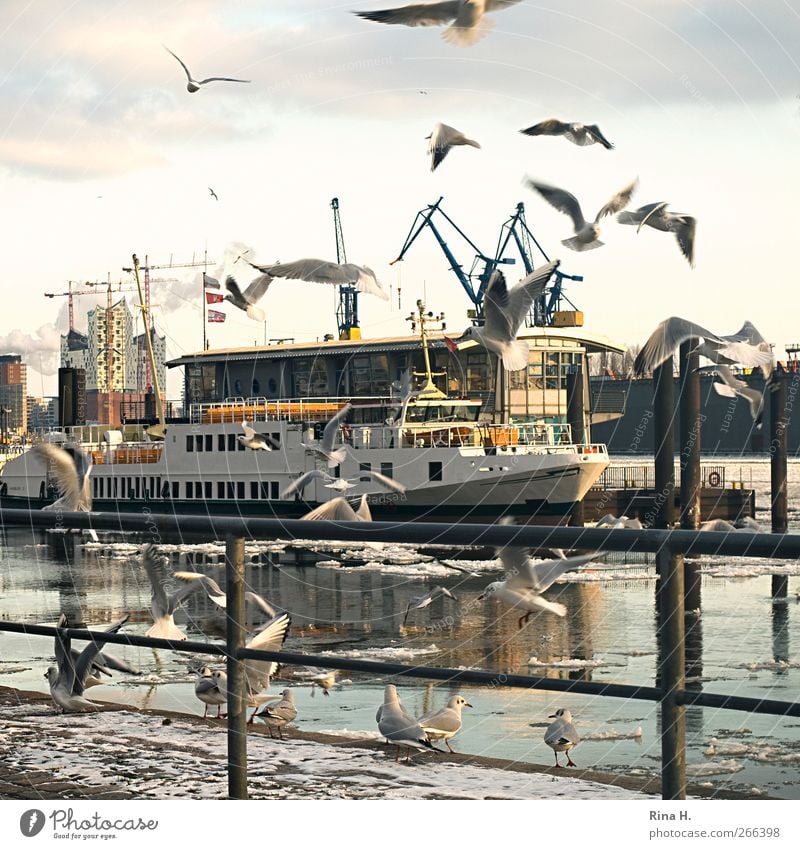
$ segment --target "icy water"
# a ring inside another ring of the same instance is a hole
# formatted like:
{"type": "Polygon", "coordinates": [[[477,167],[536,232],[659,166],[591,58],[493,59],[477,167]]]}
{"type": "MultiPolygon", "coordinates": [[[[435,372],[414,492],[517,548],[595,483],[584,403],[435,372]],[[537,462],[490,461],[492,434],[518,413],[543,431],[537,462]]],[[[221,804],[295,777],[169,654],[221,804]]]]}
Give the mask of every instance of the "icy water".
{"type": "MultiPolygon", "coordinates": [[[[552,588],[546,596],[568,606],[564,620],[542,612],[520,631],[515,614],[496,603],[476,600],[486,585],[498,576],[498,561],[457,562],[480,573],[475,577],[446,567],[428,555],[402,547],[359,549],[349,545],[330,555],[313,554],[313,544],[287,549],[285,541],[247,544],[248,586],[292,614],[292,626],[286,649],[441,666],[480,668],[503,674],[520,673],[653,686],[657,661],[654,606],[655,574],[646,556],[608,556],[552,588]],[[401,621],[409,601],[439,583],[456,593],[459,604],[441,600],[401,621]]],[[[800,682],[800,606],[794,597],[800,588],[800,564],[702,557],[697,563],[700,616],[691,614],[687,653],[693,685],[710,692],[796,701],[800,682]],[[770,572],[790,574],[788,603],[774,605],[770,598],[770,572]]],[[[452,743],[458,751],[550,764],[554,758],[542,738],[548,718],[558,706],[570,708],[582,740],[572,755],[578,765],[631,774],[658,773],[660,761],[657,712],[653,703],[526,690],[424,683],[407,679],[396,682],[407,710],[418,715],[460,691],[474,707],[464,710],[464,728],[452,743]]],[[[102,537],[98,544],[10,527],[3,536],[0,572],[0,619],[53,624],[62,610],[74,621],[99,627],[129,611],[128,633],[144,634],[149,624],[150,587],[134,556],[142,538],[102,537]]],[[[687,711],[687,761],[690,778],[715,786],[800,799],[800,720],[690,707],[687,711]]],[[[143,672],[139,678],[116,673],[110,684],[91,689],[90,697],[201,714],[203,709],[193,692],[195,656],[114,645],[111,649],[143,672]]],[[[289,667],[280,674],[294,687],[301,729],[378,735],[374,717],[386,681],[352,673],[341,674],[344,683],[327,697],[309,686],[310,670],[289,667]]],[[[52,660],[52,640],[4,633],[0,637],[0,684],[47,692],[43,674],[52,660]]],[[[223,543],[162,545],[175,567],[205,572],[224,584],[223,543]]],[[[727,462],[728,480],[741,478],[757,490],[758,518],[767,521],[769,466],[765,462],[727,462]]],[[[190,638],[202,639],[215,606],[197,594],[175,618],[190,638]]],[[[800,529],[800,463],[790,463],[790,498],[792,529],[800,529]]]]}

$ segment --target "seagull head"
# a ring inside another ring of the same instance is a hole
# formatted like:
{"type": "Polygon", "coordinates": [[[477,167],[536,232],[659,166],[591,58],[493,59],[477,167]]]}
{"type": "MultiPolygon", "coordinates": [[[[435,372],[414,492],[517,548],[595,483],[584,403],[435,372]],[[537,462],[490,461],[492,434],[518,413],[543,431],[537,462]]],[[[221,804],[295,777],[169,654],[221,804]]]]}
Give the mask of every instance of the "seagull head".
{"type": "Polygon", "coordinates": [[[482,600],[490,596],[497,591],[500,586],[502,582],[493,582],[487,586],[482,594],[478,596],[478,600],[482,600]]]}

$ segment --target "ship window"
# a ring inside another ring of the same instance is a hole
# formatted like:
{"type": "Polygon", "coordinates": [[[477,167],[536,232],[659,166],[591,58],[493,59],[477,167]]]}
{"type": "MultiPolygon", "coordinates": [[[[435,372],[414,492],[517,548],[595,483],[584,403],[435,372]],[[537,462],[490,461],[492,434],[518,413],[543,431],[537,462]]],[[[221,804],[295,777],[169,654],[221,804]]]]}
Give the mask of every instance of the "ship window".
{"type": "Polygon", "coordinates": [[[429,481],[442,481],[442,462],[429,462],[429,481]]]}
{"type": "Polygon", "coordinates": [[[236,434],[228,434],[228,451],[236,451],[236,434]]]}
{"type": "Polygon", "coordinates": [[[278,482],[270,482],[271,492],[271,498],[277,500],[279,497],[279,486],[278,482]]]}
{"type": "Polygon", "coordinates": [[[135,488],[135,496],[137,499],[140,498],[140,482],[141,484],[140,478],[137,477],[134,482],[135,488]]]}
{"type": "Polygon", "coordinates": [[[225,449],[225,434],[218,434],[218,451],[223,452],[225,449]]]}
{"type": "Polygon", "coordinates": [[[256,500],[259,496],[259,487],[257,481],[251,481],[250,486],[250,496],[251,500],[256,500]]]}
{"type": "Polygon", "coordinates": [[[180,499],[179,490],[179,482],[172,482],[172,498],[176,499],[180,499]]]}
{"type": "Polygon", "coordinates": [[[203,435],[195,435],[195,449],[198,453],[203,451],[203,435]]]}
{"type": "Polygon", "coordinates": [[[186,440],[186,448],[187,452],[193,452],[194,448],[194,442],[193,435],[187,435],[186,440]]]}
{"type": "Polygon", "coordinates": [[[245,483],[241,481],[236,483],[237,493],[237,498],[241,500],[245,499],[245,483]]]}
{"type": "Polygon", "coordinates": [[[213,451],[213,435],[209,434],[205,434],[205,451],[209,452],[213,451]]]}
{"type": "Polygon", "coordinates": [[[270,436],[275,448],[277,448],[280,444],[280,432],[272,432],[270,436]]]}
{"type": "Polygon", "coordinates": [[[237,450],[242,451],[246,450],[245,446],[244,445],[241,441],[237,439],[236,444],[237,450]]]}
{"type": "Polygon", "coordinates": [[[367,473],[371,471],[371,462],[359,462],[359,471],[367,473]]]}
{"type": "Polygon", "coordinates": [[[156,477],[155,482],[155,487],[153,491],[154,495],[155,496],[156,496],[160,493],[161,485],[161,479],[156,477]]]}
{"type": "Polygon", "coordinates": [[[234,482],[228,481],[226,484],[226,492],[227,498],[231,499],[235,499],[235,491],[234,482]]]}
{"type": "Polygon", "coordinates": [[[95,497],[104,497],[104,492],[103,494],[104,486],[104,482],[103,478],[94,478],[94,482],[96,489],[95,497]]]}
{"type": "Polygon", "coordinates": [[[393,462],[381,462],[381,474],[389,478],[393,478],[393,462]]]}
{"type": "Polygon", "coordinates": [[[212,482],[206,481],[204,485],[205,487],[205,497],[208,501],[212,499],[212,482]]]}
{"type": "Polygon", "coordinates": [[[270,498],[269,491],[269,486],[270,486],[269,482],[260,482],[260,492],[261,498],[266,499],[270,498]]]}
{"type": "Polygon", "coordinates": [[[193,498],[193,491],[194,487],[193,482],[186,482],[185,488],[186,490],[186,498],[189,499],[193,498]]]}
{"type": "Polygon", "coordinates": [[[96,478],[92,479],[92,494],[93,498],[99,497],[98,496],[98,480],[99,479],[96,478]]]}
{"type": "Polygon", "coordinates": [[[225,483],[222,481],[217,481],[217,499],[225,499],[225,483]]]}

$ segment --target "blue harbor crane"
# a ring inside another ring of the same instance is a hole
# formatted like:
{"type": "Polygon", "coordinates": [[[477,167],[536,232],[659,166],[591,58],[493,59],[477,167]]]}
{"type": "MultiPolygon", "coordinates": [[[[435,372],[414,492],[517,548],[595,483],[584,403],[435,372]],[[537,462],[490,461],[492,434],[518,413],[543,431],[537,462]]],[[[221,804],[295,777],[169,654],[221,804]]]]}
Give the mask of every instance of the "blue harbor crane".
{"type": "MultiPolygon", "coordinates": [[[[353,339],[360,339],[361,335],[358,317],[358,290],[353,284],[339,285],[339,297],[336,314],[339,336],[340,340],[353,339]]],[[[339,199],[335,196],[331,201],[331,208],[333,209],[337,263],[343,263],[347,262],[339,208],[339,199]]]]}
{"type": "MultiPolygon", "coordinates": [[[[441,208],[442,196],[435,203],[418,212],[401,251],[392,264],[403,260],[406,253],[425,227],[430,229],[448,261],[449,265],[474,306],[469,315],[477,323],[483,323],[483,300],[491,275],[498,266],[516,264],[516,257],[506,256],[512,241],[520,256],[527,276],[534,270],[532,243],[547,263],[551,260],[536,239],[526,223],[523,203],[518,203],[512,216],[503,223],[494,256],[487,256],[441,208]],[[442,235],[434,219],[436,213],[476,252],[469,273],[458,261],[442,235]]],[[[552,326],[562,312],[562,301],[575,308],[564,293],[562,287],[562,280],[583,281],[583,276],[565,274],[556,270],[552,286],[533,305],[527,322],[529,326],[552,326]]]]}

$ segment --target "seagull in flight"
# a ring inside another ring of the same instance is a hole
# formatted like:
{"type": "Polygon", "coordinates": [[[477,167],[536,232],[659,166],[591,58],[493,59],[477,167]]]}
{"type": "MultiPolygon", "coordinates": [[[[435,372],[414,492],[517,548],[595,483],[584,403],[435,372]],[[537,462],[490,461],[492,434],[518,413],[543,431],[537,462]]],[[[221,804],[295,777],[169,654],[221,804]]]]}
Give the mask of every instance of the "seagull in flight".
{"type": "Polygon", "coordinates": [[[760,430],[763,424],[763,418],[765,402],[764,394],[749,386],[746,382],[736,378],[730,368],[725,365],[718,364],[712,373],[721,378],[722,382],[714,382],[713,387],[717,394],[723,397],[733,398],[741,397],[747,400],[756,429],[760,430]]]}
{"type": "Polygon", "coordinates": [[[301,518],[305,520],[327,520],[352,522],[359,521],[372,522],[372,515],[368,503],[368,494],[363,494],[356,509],[343,497],[336,497],[320,505],[301,518]]]}
{"type": "MultiPolygon", "coordinates": [[[[287,498],[298,492],[302,492],[313,480],[318,479],[324,481],[323,486],[337,491],[344,492],[358,485],[360,478],[351,480],[333,477],[322,470],[316,469],[302,475],[288,485],[281,493],[281,498],[287,498]]],[[[402,493],[406,492],[406,487],[393,479],[374,471],[369,471],[362,474],[367,475],[387,489],[395,492],[402,493]]]]}
{"type": "Polygon", "coordinates": [[[197,92],[201,86],[214,81],[226,81],[244,83],[249,83],[250,81],[241,79],[222,77],[214,77],[198,80],[193,79],[189,70],[183,61],[172,51],[163,44],[165,50],[173,56],[180,64],[187,76],[187,91],[191,93],[197,92]]]}
{"type": "Polygon", "coordinates": [[[597,125],[586,125],[578,122],[568,123],[562,122],[556,119],[549,119],[519,131],[523,134],[532,136],[545,135],[555,136],[559,135],[563,136],[574,144],[580,146],[585,146],[598,143],[608,150],[614,149],[614,145],[607,140],[597,125]]]}
{"type": "Polygon", "coordinates": [[[621,211],[617,216],[618,223],[632,225],[637,225],[637,234],[643,225],[647,225],[655,229],[666,232],[672,232],[675,236],[682,253],[692,267],[694,267],[694,243],[696,227],[696,219],[686,214],[666,211],[668,205],[665,201],[645,205],[634,211],[621,211]]]}
{"type": "Polygon", "coordinates": [[[265,294],[272,280],[269,274],[262,274],[253,280],[242,293],[234,277],[229,275],[226,279],[225,286],[229,293],[223,298],[245,312],[252,320],[261,322],[265,321],[265,314],[256,304],[265,294]]]}
{"type": "Polygon", "coordinates": [[[431,156],[431,171],[434,171],[447,155],[453,146],[466,145],[480,148],[481,146],[478,142],[468,138],[454,128],[438,122],[430,135],[426,137],[429,141],[428,152],[431,156]]]}
{"type": "Polygon", "coordinates": [[[219,199],[215,191],[211,187],[207,187],[212,198],[218,201],[219,199]]]}
{"type": "MultiPolygon", "coordinates": [[[[286,639],[291,622],[290,614],[284,613],[277,616],[260,628],[248,641],[245,647],[249,649],[268,651],[279,651],[286,639]]],[[[257,706],[263,700],[259,698],[260,694],[269,687],[271,677],[277,671],[278,663],[273,661],[266,661],[250,659],[244,661],[248,702],[252,706],[257,706]]],[[[248,719],[248,724],[252,724],[255,713],[248,719]]]]}
{"type": "Polygon", "coordinates": [[[292,262],[261,266],[245,260],[254,268],[271,277],[298,279],[310,282],[337,285],[354,285],[359,292],[374,295],[384,300],[389,300],[389,295],[382,287],[372,269],[351,263],[336,263],[314,258],[305,258],[292,262]]]}
{"type": "Polygon", "coordinates": [[[462,47],[467,47],[475,44],[493,28],[494,24],[491,20],[484,18],[484,13],[502,10],[518,3],[521,0],[444,0],[444,2],[417,3],[401,7],[371,12],[354,12],[364,19],[387,24],[400,24],[413,27],[451,24],[443,31],[442,36],[448,43],[462,47]]]}
{"type": "Polygon", "coordinates": [[[328,468],[334,468],[342,463],[348,454],[344,446],[334,450],[334,446],[340,425],[346,418],[353,406],[348,403],[343,406],[327,423],[323,431],[322,439],[318,442],[306,443],[300,443],[303,447],[312,452],[316,457],[327,461],[328,468]]]}
{"type": "Polygon", "coordinates": [[[439,586],[435,586],[430,592],[422,596],[413,597],[407,607],[403,621],[403,625],[405,625],[411,610],[417,610],[426,608],[438,598],[448,598],[455,602],[458,601],[457,597],[445,587],[439,586]]]}
{"type": "Polygon", "coordinates": [[[484,299],[484,325],[468,327],[458,341],[459,349],[465,341],[474,340],[488,350],[502,358],[503,366],[507,371],[517,371],[528,366],[529,348],[527,341],[516,339],[516,335],[526,316],[534,299],[543,294],[548,281],[561,262],[557,260],[548,263],[530,274],[509,290],[504,274],[498,269],[494,271],[487,287],[484,299]]]}
{"type": "Polygon", "coordinates": [[[247,448],[254,450],[260,450],[273,451],[273,444],[263,435],[256,432],[245,419],[242,423],[244,434],[237,437],[238,441],[247,448]]]}
{"type": "Polygon", "coordinates": [[[524,184],[529,188],[537,192],[555,209],[570,216],[573,223],[575,237],[562,240],[562,244],[571,249],[578,251],[585,251],[598,248],[604,244],[599,238],[600,232],[599,222],[604,217],[619,212],[629,203],[638,183],[638,178],[618,192],[599,210],[593,221],[586,221],[577,198],[568,191],[526,178],[524,184]]]}
{"type": "Polygon", "coordinates": [[[691,321],[673,316],[661,322],[649,337],[635,359],[634,375],[641,376],[666,362],[684,342],[694,339],[699,343],[693,351],[717,364],[727,365],[739,363],[747,367],[761,367],[766,379],[770,374],[773,357],[769,345],[751,322],[746,321],[740,330],[730,335],[718,335],[691,321]]]}
{"type": "Polygon", "coordinates": [[[92,468],[92,461],[90,455],[78,447],[73,448],[71,453],[53,443],[39,443],[31,449],[32,454],[38,457],[46,464],[59,492],[59,498],[54,502],[45,506],[43,510],[57,510],[75,512],[90,512],[92,508],[92,499],[89,476],[92,468]]]}

